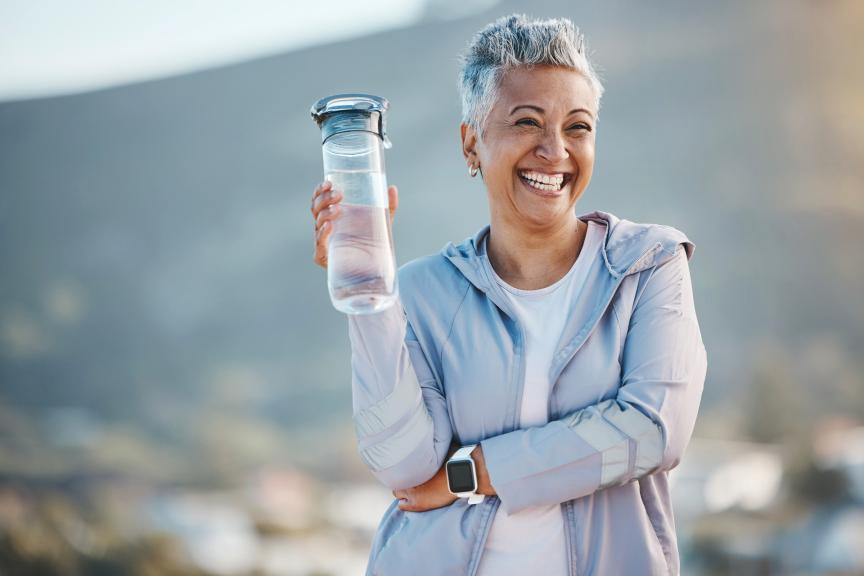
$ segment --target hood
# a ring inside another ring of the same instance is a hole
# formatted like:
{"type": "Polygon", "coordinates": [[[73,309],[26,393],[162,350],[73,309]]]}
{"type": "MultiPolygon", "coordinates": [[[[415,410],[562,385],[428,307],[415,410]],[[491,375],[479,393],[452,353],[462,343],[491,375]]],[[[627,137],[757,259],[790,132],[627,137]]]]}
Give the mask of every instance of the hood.
{"type": "MultiPolygon", "coordinates": [[[[679,244],[683,244],[688,260],[692,257],[695,247],[683,232],[669,226],[654,224],[635,223],[603,211],[595,211],[578,217],[585,221],[593,221],[606,226],[606,232],[601,250],[607,271],[616,279],[663,263],[674,255],[679,244]]],[[[489,232],[490,226],[486,225],[473,236],[456,245],[449,243],[443,248],[442,253],[466,278],[480,290],[487,292],[490,286],[486,277],[482,270],[482,262],[479,250],[482,240],[489,232]]]]}

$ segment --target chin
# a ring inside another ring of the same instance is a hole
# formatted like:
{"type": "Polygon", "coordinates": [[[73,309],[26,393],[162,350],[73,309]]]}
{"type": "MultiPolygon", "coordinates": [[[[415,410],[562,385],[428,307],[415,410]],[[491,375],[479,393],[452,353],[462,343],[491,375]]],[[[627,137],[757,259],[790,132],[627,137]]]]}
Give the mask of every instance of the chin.
{"type": "Polygon", "coordinates": [[[566,220],[568,214],[572,211],[570,208],[560,209],[551,207],[547,210],[541,210],[531,209],[522,211],[520,221],[532,229],[541,229],[553,227],[558,224],[566,220]]]}

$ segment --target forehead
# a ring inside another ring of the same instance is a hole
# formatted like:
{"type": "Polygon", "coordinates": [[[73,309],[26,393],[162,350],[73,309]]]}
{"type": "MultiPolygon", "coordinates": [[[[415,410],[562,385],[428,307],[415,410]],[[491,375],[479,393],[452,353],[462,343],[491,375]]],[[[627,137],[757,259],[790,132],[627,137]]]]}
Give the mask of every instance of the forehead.
{"type": "Polygon", "coordinates": [[[538,66],[530,68],[526,67],[513,68],[505,72],[499,87],[498,99],[494,108],[497,113],[509,114],[512,107],[523,104],[529,104],[542,108],[548,113],[559,111],[567,112],[574,109],[584,108],[590,111],[596,116],[596,98],[594,90],[587,78],[581,72],[561,67],[538,66]]]}

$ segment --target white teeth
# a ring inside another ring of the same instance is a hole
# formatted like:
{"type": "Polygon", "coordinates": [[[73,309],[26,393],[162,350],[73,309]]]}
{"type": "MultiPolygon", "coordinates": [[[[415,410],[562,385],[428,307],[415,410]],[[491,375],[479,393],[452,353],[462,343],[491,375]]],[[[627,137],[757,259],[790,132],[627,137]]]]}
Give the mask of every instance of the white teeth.
{"type": "Polygon", "coordinates": [[[528,179],[543,183],[549,184],[553,184],[557,182],[562,182],[564,178],[564,174],[556,174],[552,175],[540,173],[532,172],[524,172],[520,174],[520,175],[528,179]]]}
{"type": "Polygon", "coordinates": [[[540,190],[551,191],[556,191],[560,189],[564,179],[564,174],[559,174],[551,175],[533,172],[523,172],[519,174],[529,185],[540,190]]]}
{"type": "Polygon", "coordinates": [[[525,180],[528,185],[540,190],[549,191],[556,191],[560,189],[560,184],[545,184],[541,183],[528,179],[525,180]]]}

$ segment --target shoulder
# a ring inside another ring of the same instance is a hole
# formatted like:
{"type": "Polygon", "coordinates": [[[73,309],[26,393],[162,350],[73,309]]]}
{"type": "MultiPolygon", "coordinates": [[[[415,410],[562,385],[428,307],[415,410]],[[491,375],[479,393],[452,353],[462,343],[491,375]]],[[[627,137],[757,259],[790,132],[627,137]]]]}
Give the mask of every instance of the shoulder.
{"type": "Polygon", "coordinates": [[[466,281],[451,262],[443,254],[431,254],[410,261],[400,266],[398,273],[400,286],[414,290],[421,289],[425,287],[450,288],[464,287],[466,281]]]}
{"type": "Polygon", "coordinates": [[[400,297],[409,316],[416,318],[423,316],[446,314],[458,306],[470,286],[469,282],[443,254],[433,254],[409,261],[399,268],[398,276],[400,297]]]}
{"type": "Polygon", "coordinates": [[[604,251],[609,267],[617,274],[633,273],[660,265],[672,259],[682,248],[687,261],[693,256],[695,245],[684,232],[674,227],[662,224],[630,221],[607,212],[596,211],[580,217],[585,220],[601,222],[606,225],[606,235],[604,241],[604,251]]]}

